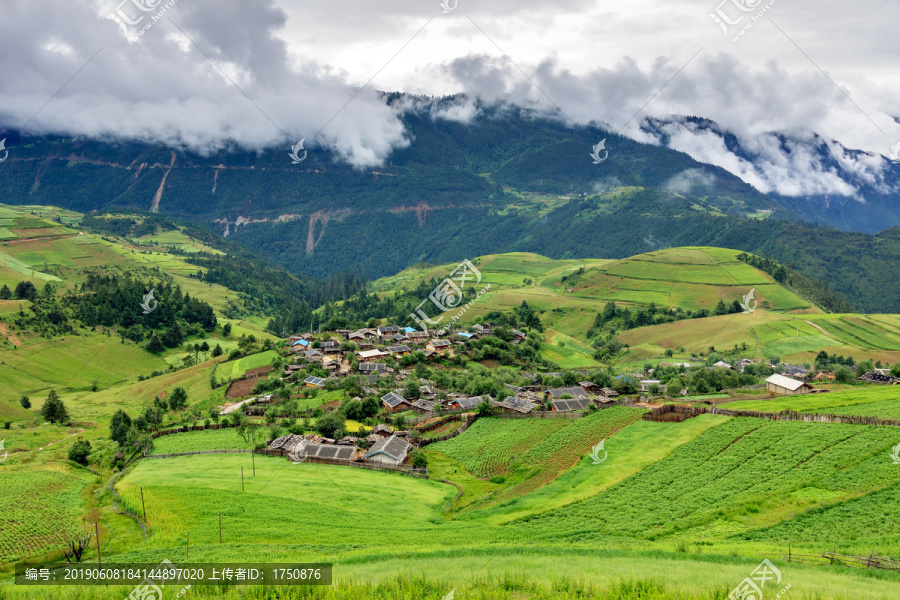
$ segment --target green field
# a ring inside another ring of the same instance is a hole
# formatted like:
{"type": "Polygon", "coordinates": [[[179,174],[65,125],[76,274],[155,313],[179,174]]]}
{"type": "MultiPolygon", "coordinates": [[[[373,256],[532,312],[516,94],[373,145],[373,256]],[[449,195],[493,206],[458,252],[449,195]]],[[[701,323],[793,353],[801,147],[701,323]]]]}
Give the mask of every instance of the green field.
{"type": "Polygon", "coordinates": [[[153,454],[168,454],[208,450],[233,449],[247,449],[252,446],[245,442],[233,427],[224,429],[189,432],[162,436],[154,440],[153,454]]]}
{"type": "MultiPolygon", "coordinates": [[[[272,350],[245,357],[231,363],[231,379],[239,379],[246,371],[264,366],[270,365],[278,355],[272,350]]],[[[223,366],[223,372],[227,372],[225,366],[223,366]]]]}

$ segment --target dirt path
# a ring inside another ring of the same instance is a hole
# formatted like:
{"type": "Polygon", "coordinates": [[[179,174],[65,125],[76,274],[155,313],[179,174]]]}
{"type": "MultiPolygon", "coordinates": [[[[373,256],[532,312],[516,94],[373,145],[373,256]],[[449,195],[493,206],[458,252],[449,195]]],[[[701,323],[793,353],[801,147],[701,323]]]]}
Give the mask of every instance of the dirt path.
{"type": "Polygon", "coordinates": [[[0,335],[4,336],[17,347],[22,346],[22,341],[14,334],[10,332],[8,324],[4,322],[0,321],[0,335]]]}
{"type": "Polygon", "coordinates": [[[830,337],[834,337],[830,334],[820,326],[808,320],[804,321],[820,331],[825,335],[830,337]]]}

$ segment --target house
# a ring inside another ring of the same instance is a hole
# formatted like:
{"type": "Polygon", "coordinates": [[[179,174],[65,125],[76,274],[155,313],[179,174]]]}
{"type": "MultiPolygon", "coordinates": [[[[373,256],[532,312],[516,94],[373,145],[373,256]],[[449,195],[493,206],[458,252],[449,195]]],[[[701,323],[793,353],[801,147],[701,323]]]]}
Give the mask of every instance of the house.
{"type": "Polygon", "coordinates": [[[499,408],[504,412],[522,414],[529,414],[538,407],[538,404],[533,403],[519,398],[515,396],[509,396],[501,402],[494,403],[495,408],[499,408]]]}
{"type": "Polygon", "coordinates": [[[447,350],[451,347],[451,343],[449,341],[440,339],[433,339],[426,344],[426,348],[427,350],[439,353],[443,352],[447,350]]]}
{"type": "Polygon", "coordinates": [[[410,340],[406,335],[401,333],[398,333],[393,335],[391,339],[396,343],[399,344],[405,342],[409,342],[410,340]]]}
{"type": "Polygon", "coordinates": [[[485,331],[485,328],[480,324],[476,324],[471,328],[473,329],[478,333],[483,335],[485,331]]]}
{"type": "Polygon", "coordinates": [[[360,363],[373,361],[383,357],[389,356],[390,354],[377,349],[372,349],[374,350],[360,351],[356,352],[356,355],[360,363]]]}
{"type": "Polygon", "coordinates": [[[302,339],[291,342],[291,350],[297,352],[301,351],[305,351],[309,346],[309,341],[302,339]]]}
{"type": "Polygon", "coordinates": [[[462,332],[458,332],[456,335],[463,337],[466,340],[474,340],[479,338],[478,334],[474,333],[462,332]]]}
{"type": "Polygon", "coordinates": [[[419,332],[416,331],[405,334],[410,342],[416,344],[422,344],[428,342],[428,334],[424,332],[419,332]]]}
{"type": "Polygon", "coordinates": [[[392,435],[393,430],[391,426],[386,424],[379,424],[374,426],[372,430],[371,435],[378,436],[378,439],[392,435]]]}
{"type": "Polygon", "coordinates": [[[412,407],[415,412],[422,414],[430,413],[434,412],[439,404],[438,402],[430,400],[420,399],[413,403],[412,407]]]}
{"type": "Polygon", "coordinates": [[[400,333],[400,328],[396,326],[386,326],[382,327],[378,327],[377,332],[378,336],[382,338],[389,338],[396,334],[400,333]]]}
{"type": "Polygon", "coordinates": [[[604,387],[600,389],[600,393],[604,396],[611,398],[617,397],[620,394],[612,388],[604,387]]]}
{"type": "Polygon", "coordinates": [[[383,375],[386,373],[387,365],[384,363],[368,363],[360,362],[358,366],[358,370],[362,373],[367,374],[372,374],[383,375]]]}
{"type": "Polygon", "coordinates": [[[386,409],[391,412],[395,412],[412,409],[412,403],[395,392],[391,392],[381,397],[382,402],[386,409]]]}
{"type": "Polygon", "coordinates": [[[579,410],[585,410],[591,402],[588,398],[581,397],[583,398],[577,398],[566,400],[556,400],[551,403],[552,409],[553,411],[562,412],[569,412],[579,410]]]}
{"type": "Polygon", "coordinates": [[[400,465],[405,461],[412,447],[409,443],[397,436],[392,436],[381,439],[371,446],[364,456],[367,461],[393,465],[400,465]]]}
{"type": "Polygon", "coordinates": [[[399,345],[397,346],[388,346],[387,351],[392,355],[399,354],[400,356],[410,354],[411,350],[408,346],[404,345],[399,345]]]}
{"type": "Polygon", "coordinates": [[[604,408],[610,406],[615,405],[616,400],[601,395],[593,399],[593,403],[599,408],[604,408]]]}
{"type": "Polygon", "coordinates": [[[714,367],[721,368],[729,370],[733,370],[734,368],[732,365],[724,361],[721,360],[713,364],[714,367]]]}
{"type": "Polygon", "coordinates": [[[335,352],[340,349],[340,345],[337,341],[329,340],[328,341],[322,342],[320,348],[321,352],[335,352]]]}
{"type": "Polygon", "coordinates": [[[419,387],[421,396],[433,397],[437,395],[437,391],[432,386],[428,385],[423,385],[419,387]]]}
{"type": "Polygon", "coordinates": [[[308,387],[319,388],[319,389],[324,388],[325,384],[325,379],[320,377],[313,376],[309,376],[304,380],[304,384],[308,387]]]}
{"type": "Polygon", "coordinates": [[[348,340],[353,342],[370,341],[375,339],[379,337],[377,331],[373,329],[359,329],[349,334],[348,340]]]}
{"type": "Polygon", "coordinates": [[[527,335],[523,332],[519,330],[515,329],[513,330],[514,338],[515,339],[519,340],[523,340],[527,339],[527,335]]]}
{"type": "Polygon", "coordinates": [[[415,328],[407,326],[407,327],[402,328],[402,330],[401,330],[404,334],[408,334],[413,333],[418,331],[415,328]]]}
{"type": "Polygon", "coordinates": [[[766,379],[767,391],[777,394],[784,395],[792,395],[809,393],[814,388],[810,384],[777,374],[774,374],[766,379]]]}
{"type": "Polygon", "coordinates": [[[451,400],[451,406],[454,410],[459,409],[463,409],[468,410],[475,409],[486,400],[489,402],[492,400],[491,397],[486,395],[487,396],[466,397],[458,398],[451,400]]]}
{"type": "Polygon", "coordinates": [[[513,394],[517,394],[523,391],[524,388],[516,386],[509,384],[504,384],[504,388],[505,387],[510,390],[513,394]]]}
{"type": "Polygon", "coordinates": [[[650,392],[650,387],[654,385],[658,386],[661,390],[665,388],[662,384],[660,380],[652,379],[648,379],[640,381],[640,390],[643,392],[650,392]]]}
{"type": "Polygon", "coordinates": [[[358,438],[353,436],[346,436],[337,441],[337,445],[349,445],[356,446],[357,442],[358,442],[358,438]]]}
{"type": "Polygon", "coordinates": [[[305,350],[304,354],[307,360],[312,362],[313,361],[321,361],[324,355],[318,350],[315,349],[305,350]]]}
{"type": "Polygon", "coordinates": [[[588,381],[583,381],[578,383],[586,393],[600,393],[600,386],[592,382],[588,381]]]}
{"type": "Polygon", "coordinates": [[[558,398],[563,395],[568,395],[574,398],[582,397],[586,397],[586,391],[581,387],[564,387],[560,388],[552,388],[544,392],[554,398],[558,398]]]}

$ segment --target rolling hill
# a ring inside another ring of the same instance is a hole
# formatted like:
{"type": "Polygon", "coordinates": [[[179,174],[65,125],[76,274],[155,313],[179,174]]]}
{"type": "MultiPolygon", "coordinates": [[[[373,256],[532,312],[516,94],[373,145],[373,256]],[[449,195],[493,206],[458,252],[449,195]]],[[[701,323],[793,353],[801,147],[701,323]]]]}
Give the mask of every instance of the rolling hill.
{"type": "MultiPolygon", "coordinates": [[[[618,340],[630,346],[630,351],[617,361],[629,365],[662,359],[666,350],[674,350],[674,359],[691,360],[712,346],[723,349],[747,345],[741,356],[754,359],[775,357],[799,363],[810,362],[819,351],[894,363],[900,359],[900,317],[893,315],[825,314],[821,309],[778,282],[770,275],[738,259],[738,251],[719,248],[696,247],[663,250],[619,260],[554,260],[533,254],[523,253],[484,256],[473,261],[482,274],[481,286],[491,287],[465,314],[464,322],[474,323],[494,311],[508,311],[525,302],[542,312],[541,321],[547,329],[544,356],[564,367],[583,367],[597,365],[587,333],[607,302],[634,307],[658,306],[687,311],[705,309],[712,311],[720,300],[728,304],[741,300],[753,290],[756,309],[747,315],[741,313],[682,320],[620,332],[618,340]]],[[[428,280],[436,284],[457,265],[419,266],[374,282],[373,289],[384,294],[413,289],[428,280]]]]}

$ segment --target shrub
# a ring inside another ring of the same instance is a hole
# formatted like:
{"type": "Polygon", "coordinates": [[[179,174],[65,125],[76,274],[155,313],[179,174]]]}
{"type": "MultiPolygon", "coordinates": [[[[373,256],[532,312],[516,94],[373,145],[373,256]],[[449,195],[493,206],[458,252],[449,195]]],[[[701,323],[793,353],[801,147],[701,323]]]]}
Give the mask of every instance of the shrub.
{"type": "Polygon", "coordinates": [[[91,451],[91,442],[78,438],[70,449],[68,456],[69,459],[79,464],[84,465],[88,465],[88,457],[91,451]]]}
{"type": "Polygon", "coordinates": [[[505,483],[507,477],[500,475],[497,476],[491,477],[489,481],[493,483],[500,484],[505,483]]]}

